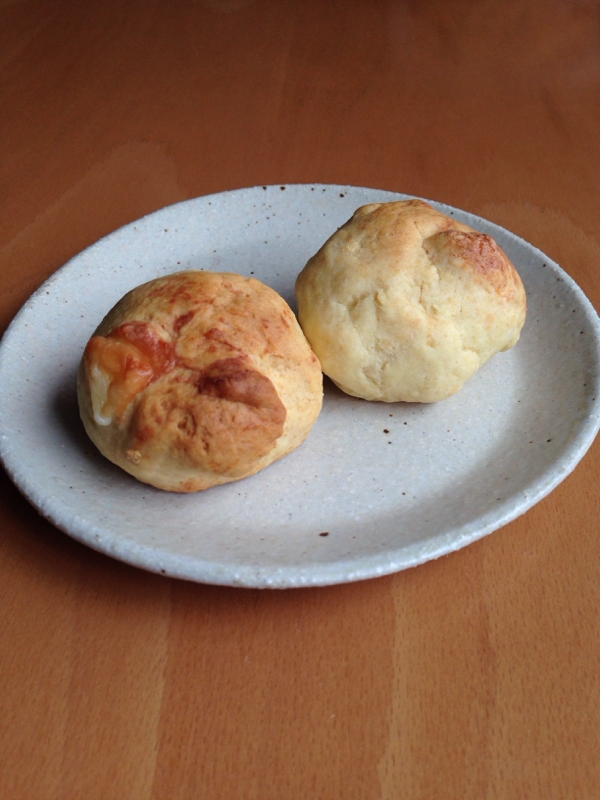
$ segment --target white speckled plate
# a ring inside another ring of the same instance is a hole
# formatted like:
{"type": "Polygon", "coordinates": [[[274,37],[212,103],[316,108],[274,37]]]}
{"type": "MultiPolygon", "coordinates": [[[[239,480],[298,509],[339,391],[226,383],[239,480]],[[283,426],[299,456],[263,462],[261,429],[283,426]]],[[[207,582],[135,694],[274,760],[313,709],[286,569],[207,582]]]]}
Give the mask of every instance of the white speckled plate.
{"type": "Polygon", "coordinates": [[[145,569],[195,581],[251,587],[286,587],[330,584],[368,578],[404,569],[463,547],[516,518],[550,492],[572,470],[590,446],[599,428],[600,325],[596,312],[576,284],[559,267],[531,245],[492,223],[440,204],[433,205],[478,229],[492,234],[518,267],[528,292],[529,314],[521,339],[515,349],[495,357],[453,398],[434,405],[370,403],[346,396],[328,384],[323,411],[307,441],[291,455],[252,478],[193,495],[169,494],[141,484],[102,458],[87,439],[78,418],[74,377],[84,346],[101,318],[126,291],[149,279],[185,268],[235,271],[260,278],[280,292],[292,305],[295,276],[328,236],[362,204],[407,197],[373,189],[324,185],[288,185],[250,188],[199,198],[163,209],[113,233],[71,260],[30,298],[6,332],[0,348],[0,455],[11,478],[37,509],[63,531],[98,550],[145,569]]]}

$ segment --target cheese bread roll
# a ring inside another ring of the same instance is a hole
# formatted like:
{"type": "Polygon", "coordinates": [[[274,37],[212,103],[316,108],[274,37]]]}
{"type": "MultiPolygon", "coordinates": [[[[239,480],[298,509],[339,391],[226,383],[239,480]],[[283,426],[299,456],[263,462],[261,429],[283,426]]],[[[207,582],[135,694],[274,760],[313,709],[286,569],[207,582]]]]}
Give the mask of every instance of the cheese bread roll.
{"type": "Polygon", "coordinates": [[[81,417],[89,437],[106,457],[143,482],[170,491],[193,492],[252,475],[296,448],[307,436],[322,406],[322,376],[320,365],[303,334],[291,309],[279,294],[256,279],[230,273],[186,271],[159,278],[132,290],[110,311],[86,346],[79,370],[78,394],[81,417]]]}

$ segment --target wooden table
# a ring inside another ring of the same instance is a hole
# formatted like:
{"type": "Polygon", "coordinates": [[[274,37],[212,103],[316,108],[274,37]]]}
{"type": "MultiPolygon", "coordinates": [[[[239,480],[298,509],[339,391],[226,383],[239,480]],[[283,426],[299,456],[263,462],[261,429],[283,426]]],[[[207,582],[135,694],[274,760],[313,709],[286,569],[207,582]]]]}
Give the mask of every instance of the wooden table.
{"type": "MultiPolygon", "coordinates": [[[[595,444],[570,478],[525,516],[462,551],[390,577],[321,589],[278,591],[237,590],[170,580],[118,563],[72,540],[38,516],[3,473],[0,507],[0,797],[12,800],[355,799],[359,800],[523,798],[587,800],[600,797],[600,448],[595,444]]],[[[164,205],[207,193],[257,184],[315,182],[373,186],[441,200],[505,225],[555,258],[600,308],[600,2],[593,0],[443,2],[439,0],[111,0],[101,3],[0,0],[1,124],[0,310],[2,331],[32,291],[70,257],[104,234],[164,205]]]]}

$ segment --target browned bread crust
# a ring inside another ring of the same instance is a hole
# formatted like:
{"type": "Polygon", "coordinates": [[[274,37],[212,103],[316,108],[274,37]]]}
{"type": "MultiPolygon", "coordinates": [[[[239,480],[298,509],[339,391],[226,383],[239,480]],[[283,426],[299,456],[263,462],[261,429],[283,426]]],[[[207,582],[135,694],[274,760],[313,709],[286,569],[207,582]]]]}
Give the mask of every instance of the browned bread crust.
{"type": "Polygon", "coordinates": [[[278,294],[258,280],[231,273],[192,271],[173,274],[150,282],[130,291],[106,316],[87,345],[79,370],[78,391],[81,416],[89,436],[104,455],[140,480],[169,491],[192,492],[251,475],[294,449],[306,438],[322,405],[322,376],[319,363],[301,331],[292,310],[278,294]]]}

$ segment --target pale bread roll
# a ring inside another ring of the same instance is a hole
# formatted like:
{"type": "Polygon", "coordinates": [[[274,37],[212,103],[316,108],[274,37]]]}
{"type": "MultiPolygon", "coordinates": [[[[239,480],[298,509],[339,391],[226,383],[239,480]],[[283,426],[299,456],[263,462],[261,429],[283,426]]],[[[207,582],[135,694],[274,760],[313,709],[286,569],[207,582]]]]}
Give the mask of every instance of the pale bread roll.
{"type": "Polygon", "coordinates": [[[146,484],[177,492],[193,492],[252,475],[296,448],[306,438],[322,407],[322,375],[319,362],[306,340],[291,309],[279,294],[258,280],[231,273],[187,271],[151,281],[129,292],[106,316],[87,345],[79,370],[78,393],[81,417],[89,437],[106,457],[146,484]]]}
{"type": "Polygon", "coordinates": [[[298,276],[296,287],[299,321],[325,372],[344,392],[367,400],[433,402],[452,396],[491,357],[517,343],[526,317],[526,293],[515,267],[493,239],[433,209],[426,201],[414,200],[365,205],[323,245],[298,276]]]}

